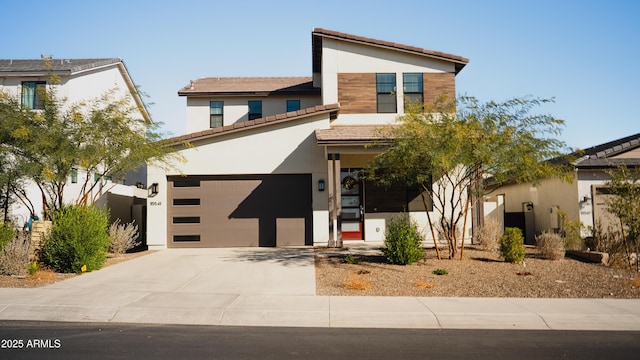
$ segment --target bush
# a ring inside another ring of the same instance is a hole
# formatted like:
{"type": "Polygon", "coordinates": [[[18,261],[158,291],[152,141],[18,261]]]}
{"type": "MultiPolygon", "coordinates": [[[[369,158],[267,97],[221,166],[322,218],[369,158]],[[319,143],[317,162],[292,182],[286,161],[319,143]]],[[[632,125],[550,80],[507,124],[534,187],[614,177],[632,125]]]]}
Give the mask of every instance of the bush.
{"type": "Polygon", "coordinates": [[[512,263],[519,263],[523,260],[525,255],[524,240],[522,232],[519,228],[514,228],[510,227],[506,228],[504,233],[500,239],[500,252],[502,256],[505,260],[512,263]]]}
{"type": "Polygon", "coordinates": [[[443,269],[439,268],[432,271],[433,274],[436,275],[447,275],[448,273],[449,272],[445,269],[443,269]]]}
{"type": "Polygon", "coordinates": [[[393,264],[407,265],[421,260],[424,256],[424,250],[422,246],[422,236],[419,231],[416,224],[409,218],[408,214],[403,214],[389,220],[385,235],[385,247],[383,251],[388,261],[393,264]]]}
{"type": "Polygon", "coordinates": [[[0,273],[6,275],[23,275],[26,273],[29,261],[29,243],[28,234],[21,232],[17,234],[12,230],[13,237],[0,251],[0,273]]]}
{"type": "Polygon", "coordinates": [[[107,232],[108,220],[107,213],[95,207],[89,206],[67,206],[57,211],[53,216],[53,223],[51,232],[45,242],[42,252],[44,262],[58,272],[68,273],[73,272],[78,273],[83,272],[83,267],[88,271],[96,270],[102,267],[106,259],[106,254],[110,239],[107,232]]]}
{"type": "Polygon", "coordinates": [[[117,254],[122,254],[138,245],[140,242],[136,241],[139,235],[138,232],[138,226],[133,224],[134,223],[121,224],[118,218],[109,228],[109,233],[110,241],[108,249],[110,253],[117,254]]]}
{"type": "Polygon", "coordinates": [[[551,260],[558,260],[563,259],[565,255],[565,251],[564,242],[561,236],[559,234],[544,232],[536,237],[536,242],[538,249],[542,255],[544,257],[551,260]]]}
{"type": "Polygon", "coordinates": [[[488,217],[485,221],[483,226],[479,228],[475,235],[475,242],[483,249],[489,251],[497,251],[500,237],[502,234],[502,228],[499,222],[488,217]]]}
{"type": "Polygon", "coordinates": [[[4,246],[11,242],[15,238],[16,234],[16,233],[11,223],[0,223],[0,249],[1,251],[4,247],[4,246]]]}

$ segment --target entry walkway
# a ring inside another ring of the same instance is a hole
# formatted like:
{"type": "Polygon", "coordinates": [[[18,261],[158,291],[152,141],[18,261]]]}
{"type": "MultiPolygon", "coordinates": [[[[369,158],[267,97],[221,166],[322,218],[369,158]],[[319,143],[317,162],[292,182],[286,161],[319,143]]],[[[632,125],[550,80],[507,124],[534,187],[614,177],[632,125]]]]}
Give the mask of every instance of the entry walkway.
{"type": "Polygon", "coordinates": [[[0,288],[0,320],[23,320],[224,325],[261,326],[405,328],[448,329],[550,329],[573,330],[640,330],[640,300],[578,299],[386,297],[359,297],[315,296],[315,273],[312,249],[235,248],[231,249],[172,249],[160,251],[45,287],[34,289],[0,288]]]}

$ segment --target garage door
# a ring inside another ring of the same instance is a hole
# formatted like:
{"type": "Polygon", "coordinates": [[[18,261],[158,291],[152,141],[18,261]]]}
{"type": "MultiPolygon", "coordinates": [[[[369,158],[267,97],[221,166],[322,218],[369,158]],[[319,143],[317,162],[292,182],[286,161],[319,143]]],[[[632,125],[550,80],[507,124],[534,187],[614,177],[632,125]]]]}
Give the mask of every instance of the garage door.
{"type": "Polygon", "coordinates": [[[168,247],[234,247],[312,245],[312,193],[311,174],[288,174],[284,175],[205,176],[168,176],[168,247]]]}

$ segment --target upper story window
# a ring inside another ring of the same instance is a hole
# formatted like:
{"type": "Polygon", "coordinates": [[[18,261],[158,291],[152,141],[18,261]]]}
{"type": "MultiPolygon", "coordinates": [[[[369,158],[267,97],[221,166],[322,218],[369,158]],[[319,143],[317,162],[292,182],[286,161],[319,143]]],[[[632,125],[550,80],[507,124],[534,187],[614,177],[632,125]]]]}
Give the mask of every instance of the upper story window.
{"type": "Polygon", "coordinates": [[[423,77],[421,73],[404,73],[403,76],[404,104],[404,112],[409,112],[412,108],[415,112],[417,110],[421,112],[424,110],[423,81],[423,77]]]}
{"type": "Polygon", "coordinates": [[[21,99],[23,107],[29,109],[42,109],[41,92],[45,90],[46,82],[40,81],[26,81],[22,83],[22,97],[21,99]]]}
{"type": "Polygon", "coordinates": [[[251,120],[257,119],[262,117],[262,101],[260,100],[249,100],[248,103],[249,110],[248,115],[248,119],[251,120]]]}
{"type": "Polygon", "coordinates": [[[377,107],[377,113],[397,113],[396,88],[396,73],[378,73],[376,76],[377,107]]]}
{"type": "Polygon", "coordinates": [[[300,100],[287,100],[286,106],[287,108],[286,112],[296,111],[300,110],[301,107],[300,100]]]}
{"type": "Polygon", "coordinates": [[[224,110],[223,112],[224,105],[224,101],[210,101],[210,128],[223,127],[223,122],[224,110]]]}

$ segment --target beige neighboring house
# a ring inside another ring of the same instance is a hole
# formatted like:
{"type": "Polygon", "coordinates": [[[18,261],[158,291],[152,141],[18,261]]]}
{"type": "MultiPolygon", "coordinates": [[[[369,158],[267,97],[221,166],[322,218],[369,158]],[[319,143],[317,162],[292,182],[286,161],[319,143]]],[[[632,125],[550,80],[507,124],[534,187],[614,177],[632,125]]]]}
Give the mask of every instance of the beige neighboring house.
{"type": "Polygon", "coordinates": [[[149,248],[313,245],[318,244],[338,244],[344,240],[383,241],[386,220],[406,209],[428,235],[427,217],[417,191],[403,187],[382,189],[359,179],[358,172],[382,149],[370,146],[377,140],[377,127],[394,122],[403,113],[405,100],[429,102],[444,94],[455,99],[455,77],[469,61],[460,56],[317,28],[312,31],[312,77],[259,77],[203,78],[192,81],[177,93],[186,98],[187,134],[169,140],[187,160],[172,171],[150,166],[147,174],[152,196],[148,200],[149,248]]]}
{"type": "MultiPolygon", "coordinates": [[[[528,183],[504,185],[485,198],[484,208],[485,218],[494,218],[507,227],[519,227],[524,231],[526,244],[535,244],[535,234],[545,231],[557,232],[562,230],[563,224],[558,212],[564,212],[571,221],[580,221],[586,228],[591,227],[598,221],[606,228],[608,224],[617,225],[616,221],[606,209],[607,190],[605,184],[611,178],[606,172],[622,165],[632,168],[640,166],[640,133],[585,149],[573,163],[574,171],[574,183],[567,183],[557,179],[543,179],[538,186],[528,183]]],[[[590,232],[584,231],[582,236],[590,236],[590,232]]]]}
{"type": "MultiPolygon", "coordinates": [[[[95,59],[52,59],[49,68],[42,59],[17,60],[13,59],[0,59],[0,91],[4,91],[20,100],[23,107],[37,110],[40,105],[36,89],[40,87],[54,87],[58,97],[67,100],[62,106],[96,98],[108,91],[116,89],[114,96],[119,98],[129,94],[136,104],[141,118],[151,120],[143,101],[137,91],[131,91],[135,85],[122,59],[118,58],[97,58],[95,59]],[[50,84],[51,75],[56,75],[60,81],[56,84],[50,84]]],[[[81,190],[82,179],[86,176],[94,177],[92,180],[101,183],[89,198],[98,198],[98,203],[108,206],[111,211],[112,222],[118,217],[125,223],[134,220],[141,226],[144,222],[143,209],[146,204],[146,173],[145,169],[129,174],[123,183],[115,183],[107,178],[96,178],[93,174],[89,174],[78,166],[65,184],[64,200],[66,203],[75,202],[81,190]]],[[[40,191],[34,183],[27,188],[29,198],[33,204],[38,217],[42,218],[42,200],[40,191]]],[[[16,202],[11,209],[12,219],[18,225],[25,223],[30,216],[28,208],[16,202]]]]}

